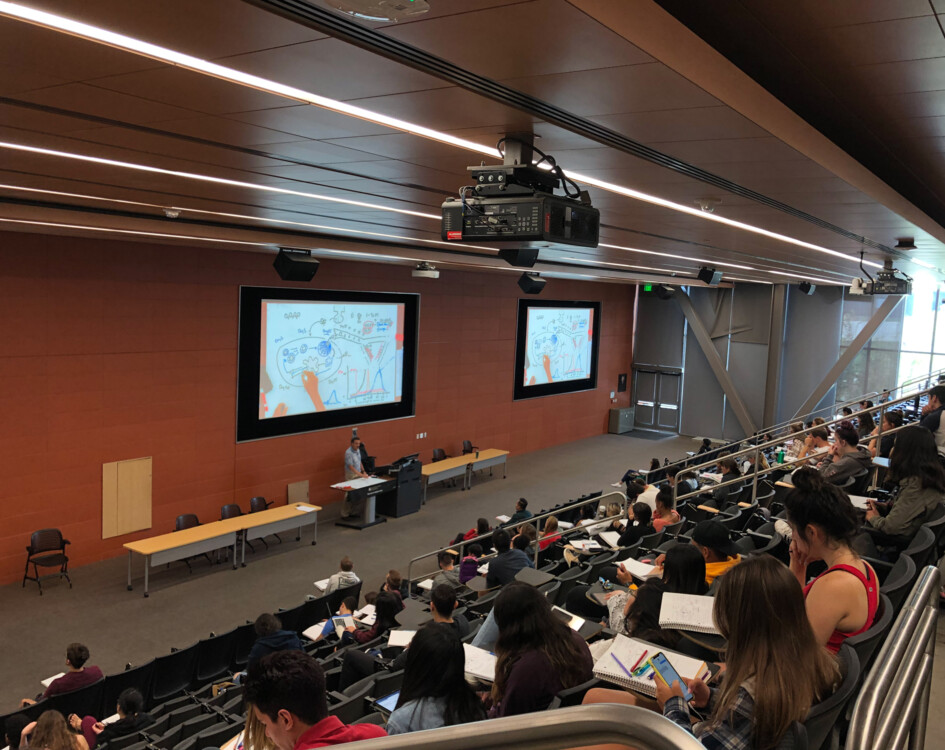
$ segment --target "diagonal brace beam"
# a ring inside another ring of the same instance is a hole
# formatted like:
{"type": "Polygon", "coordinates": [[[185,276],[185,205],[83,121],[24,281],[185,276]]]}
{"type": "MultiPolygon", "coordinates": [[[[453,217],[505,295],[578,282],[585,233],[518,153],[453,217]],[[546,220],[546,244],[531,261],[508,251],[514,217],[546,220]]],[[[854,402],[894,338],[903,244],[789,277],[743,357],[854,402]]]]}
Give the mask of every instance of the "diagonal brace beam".
{"type": "Polygon", "coordinates": [[[712,337],[695,310],[689,296],[678,289],[673,298],[678,302],[690,327],[718,382],[729,401],[737,419],[747,436],[753,435],[757,429],[743,401],[739,395],[731,378],[712,342],[712,337]]]}
{"type": "Polygon", "coordinates": [[[888,296],[835,364],[830,369],[808,398],[795,413],[795,417],[804,414],[809,414],[834,385],[841,374],[869,340],[879,327],[902,300],[904,296],[888,296]]]}

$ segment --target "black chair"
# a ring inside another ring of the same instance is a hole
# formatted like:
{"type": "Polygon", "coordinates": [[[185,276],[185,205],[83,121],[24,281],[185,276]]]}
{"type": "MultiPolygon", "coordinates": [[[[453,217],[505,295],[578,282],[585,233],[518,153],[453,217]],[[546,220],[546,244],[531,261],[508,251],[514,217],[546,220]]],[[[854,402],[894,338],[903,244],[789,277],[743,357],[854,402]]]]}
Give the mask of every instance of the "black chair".
{"type": "MultiPolygon", "coordinates": [[[[197,527],[201,524],[196,514],[180,514],[175,521],[175,531],[180,531],[191,528],[197,527]]],[[[184,558],[183,561],[188,567],[188,572],[193,572],[189,561],[195,559],[199,556],[195,556],[190,558],[184,558]]],[[[210,564],[214,563],[206,552],[202,556],[206,558],[210,564]]],[[[171,563],[168,563],[168,568],[171,563]]]]}
{"type": "Polygon", "coordinates": [[[557,597],[557,601],[562,602],[567,601],[567,595],[574,587],[586,579],[591,566],[574,565],[566,571],[558,576],[561,586],[558,591],[557,597]]]}
{"type": "Polygon", "coordinates": [[[860,667],[856,651],[845,643],[841,647],[837,655],[842,675],[842,682],[835,692],[817,705],[813,706],[803,723],[808,737],[808,746],[813,750],[830,747],[831,737],[840,718],[844,713],[847,706],[855,697],[861,674],[860,667]]]}
{"type": "Polygon", "coordinates": [[[249,654],[257,638],[254,623],[248,622],[236,628],[236,633],[233,660],[230,667],[233,672],[241,671],[247,667],[249,654]]]}
{"type": "Polygon", "coordinates": [[[942,548],[942,541],[945,534],[945,503],[939,503],[931,513],[927,521],[923,525],[931,530],[935,539],[936,558],[940,555],[942,548]]]}
{"type": "Polygon", "coordinates": [[[670,537],[675,538],[683,528],[687,522],[685,518],[681,518],[681,520],[673,524],[670,524],[663,527],[664,537],[670,537]]]}
{"type": "Polygon", "coordinates": [[[159,704],[177,696],[186,690],[192,684],[195,672],[199,643],[194,644],[181,650],[173,651],[169,654],[155,658],[155,668],[151,691],[151,704],[159,704]]]}
{"type": "Polygon", "coordinates": [[[360,581],[350,586],[341,588],[329,595],[330,608],[332,613],[337,612],[342,602],[349,597],[354,597],[356,606],[359,606],[360,598],[360,593],[364,582],[360,581]]]}
{"type": "Polygon", "coordinates": [[[435,462],[443,460],[452,457],[445,453],[445,449],[439,448],[434,448],[432,455],[432,461],[435,462]]]}
{"type": "Polygon", "coordinates": [[[743,509],[739,508],[732,515],[718,514],[717,520],[725,526],[730,531],[740,530],[746,519],[742,517],[744,516],[743,509]]]}
{"type": "Polygon", "coordinates": [[[592,679],[573,687],[559,691],[556,695],[559,701],[559,705],[562,707],[581,705],[585,695],[591,689],[601,684],[600,678],[592,678],[592,679]]]}
{"type": "MultiPolygon", "coordinates": [[[[115,712],[119,695],[126,689],[133,687],[139,690],[145,699],[149,698],[154,668],[154,661],[153,659],[137,667],[128,666],[124,671],[106,676],[101,705],[96,712],[92,712],[92,716],[109,716],[115,712]]],[[[149,706],[145,705],[146,711],[149,706]]]]}
{"type": "MultiPolygon", "coordinates": [[[[170,715],[179,716],[175,712],[181,709],[187,708],[192,710],[197,704],[188,693],[163,702],[154,706],[149,712],[153,718],[162,718],[172,716],[170,715]]],[[[163,731],[174,723],[179,723],[183,721],[183,718],[178,718],[174,722],[162,724],[160,728],[155,727],[151,733],[156,734],[163,731]]],[[[185,718],[190,718],[197,713],[192,713],[185,718]]]]}
{"type": "Polygon", "coordinates": [[[546,598],[553,607],[558,602],[558,593],[561,587],[561,581],[551,581],[538,587],[538,589],[546,598]]]}
{"type": "Polygon", "coordinates": [[[47,698],[45,702],[48,709],[57,710],[65,716],[74,713],[81,717],[93,714],[101,705],[104,691],[105,679],[103,678],[94,683],[70,692],[53,695],[47,698]]]}
{"type": "Polygon", "coordinates": [[[486,616],[494,606],[495,600],[500,592],[499,588],[484,595],[468,605],[467,610],[469,613],[480,616],[486,616]]]}
{"type": "Polygon", "coordinates": [[[868,487],[870,476],[870,468],[864,468],[853,475],[853,482],[847,490],[848,494],[860,496],[864,495],[868,487]]]}
{"type": "Polygon", "coordinates": [[[591,558],[588,562],[590,566],[589,579],[593,580],[604,567],[608,565],[613,564],[621,550],[615,550],[598,554],[591,558]]]}
{"type": "MultiPolygon", "coordinates": [[[[266,500],[265,497],[257,496],[250,499],[250,514],[264,511],[274,503],[266,500]]],[[[277,533],[272,534],[279,542],[281,545],[282,541],[277,533]]],[[[268,550],[268,543],[261,536],[260,539],[268,550]]]]}
{"type": "Polygon", "coordinates": [[[920,570],[926,566],[935,564],[935,536],[932,530],[926,526],[922,526],[916,534],[911,542],[901,554],[911,557],[917,568],[920,570]]]}
{"type": "Polygon", "coordinates": [[[350,724],[363,717],[367,713],[366,708],[366,699],[374,687],[373,679],[370,683],[362,685],[357,692],[346,696],[340,701],[334,705],[329,707],[328,712],[330,716],[336,716],[343,724],[350,724]]]}
{"type": "Polygon", "coordinates": [[[132,733],[112,739],[104,745],[97,745],[96,750],[126,750],[132,746],[137,744],[143,741],[147,741],[147,737],[143,736],[141,732],[132,732],[132,733]]]}
{"type": "Polygon", "coordinates": [[[298,620],[298,631],[300,634],[309,628],[335,613],[329,609],[330,601],[330,596],[327,595],[306,601],[301,608],[298,620]]]}
{"type": "Polygon", "coordinates": [[[662,542],[665,530],[664,528],[659,531],[642,537],[639,541],[639,547],[641,551],[654,549],[662,542]]]}
{"type": "Polygon", "coordinates": [[[219,716],[215,713],[208,713],[199,715],[184,722],[181,726],[181,733],[178,741],[181,742],[192,737],[201,731],[215,725],[219,722],[219,716]]]}
{"type": "Polygon", "coordinates": [[[217,678],[230,673],[230,667],[235,651],[237,639],[237,629],[235,628],[228,632],[202,640],[198,644],[195,681],[201,683],[209,682],[217,678]]]}
{"type": "Polygon", "coordinates": [[[876,570],[881,579],[880,590],[889,600],[894,611],[899,612],[904,600],[911,590],[918,575],[918,568],[910,556],[901,554],[883,578],[876,563],[871,559],[870,563],[876,570]]]}
{"type": "Polygon", "coordinates": [[[471,441],[467,440],[463,440],[462,447],[462,454],[464,455],[472,453],[480,450],[478,446],[472,445],[471,441]]]}
{"type": "Polygon", "coordinates": [[[70,542],[63,538],[59,529],[50,528],[32,532],[30,544],[26,547],[27,559],[22,584],[24,588],[27,580],[32,580],[37,582],[40,594],[43,595],[42,584],[43,579],[64,577],[72,589],[72,583],[67,571],[69,559],[65,553],[65,548],[70,542]],[[50,568],[60,568],[57,572],[40,576],[39,567],[50,568]],[[34,571],[34,575],[29,575],[29,568],[32,564],[34,571]]]}
{"type": "MultiPolygon", "coordinates": [[[[221,509],[221,520],[226,520],[239,517],[243,515],[243,513],[239,505],[234,503],[230,503],[222,506],[221,509]]],[[[252,552],[256,552],[251,542],[247,541],[244,543],[249,547],[252,552]]],[[[238,536],[242,536],[242,532],[238,532],[238,536]]]]}
{"type": "Polygon", "coordinates": [[[866,672],[870,667],[873,655],[889,632],[896,613],[889,599],[885,594],[880,593],[880,605],[874,623],[864,632],[858,635],[848,637],[844,642],[856,651],[858,660],[861,666],[861,671],[866,672]]]}
{"type": "Polygon", "coordinates": [[[223,747],[229,740],[237,735],[244,727],[243,721],[237,723],[221,722],[207,728],[201,731],[195,735],[195,739],[194,750],[204,750],[204,748],[212,748],[223,747]]]}

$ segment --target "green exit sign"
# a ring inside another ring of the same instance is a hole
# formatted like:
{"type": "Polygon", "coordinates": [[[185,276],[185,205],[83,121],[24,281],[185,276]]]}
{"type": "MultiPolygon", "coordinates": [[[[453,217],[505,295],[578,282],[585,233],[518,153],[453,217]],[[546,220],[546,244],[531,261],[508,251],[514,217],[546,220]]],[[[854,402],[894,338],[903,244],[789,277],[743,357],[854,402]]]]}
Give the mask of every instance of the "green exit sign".
{"type": "Polygon", "coordinates": [[[644,292],[650,292],[653,290],[653,286],[650,284],[645,284],[643,288],[644,292]]]}

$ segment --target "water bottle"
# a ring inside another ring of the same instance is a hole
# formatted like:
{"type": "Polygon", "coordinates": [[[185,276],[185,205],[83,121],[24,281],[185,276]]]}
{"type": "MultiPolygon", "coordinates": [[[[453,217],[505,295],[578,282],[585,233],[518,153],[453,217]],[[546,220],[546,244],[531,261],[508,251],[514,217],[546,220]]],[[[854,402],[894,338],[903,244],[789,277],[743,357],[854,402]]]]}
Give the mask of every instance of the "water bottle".
{"type": "Polygon", "coordinates": [[[777,454],[778,463],[784,464],[785,455],[785,451],[782,447],[777,454]]]}

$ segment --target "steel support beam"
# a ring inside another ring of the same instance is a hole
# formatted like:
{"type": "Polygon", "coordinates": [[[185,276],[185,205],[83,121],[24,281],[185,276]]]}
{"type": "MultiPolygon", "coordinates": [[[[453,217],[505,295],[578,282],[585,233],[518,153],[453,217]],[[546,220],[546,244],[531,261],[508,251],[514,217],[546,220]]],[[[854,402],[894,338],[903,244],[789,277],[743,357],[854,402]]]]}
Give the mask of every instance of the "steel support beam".
{"type": "Polygon", "coordinates": [[[699,317],[692,304],[690,297],[678,289],[673,298],[678,302],[689,325],[718,382],[729,401],[737,419],[747,436],[752,436],[758,429],[751,418],[745,405],[738,393],[713,343],[710,333],[699,317]]]}
{"type": "Polygon", "coordinates": [[[844,370],[861,350],[880,326],[902,300],[904,296],[888,296],[834,365],[830,369],[805,402],[799,408],[793,416],[810,414],[835,383],[844,370]]]}
{"type": "Polygon", "coordinates": [[[787,284],[775,284],[772,288],[770,325],[768,339],[767,364],[763,418],[764,425],[773,425],[778,422],[777,410],[781,387],[781,376],[783,356],[784,333],[786,314],[787,284]]]}

